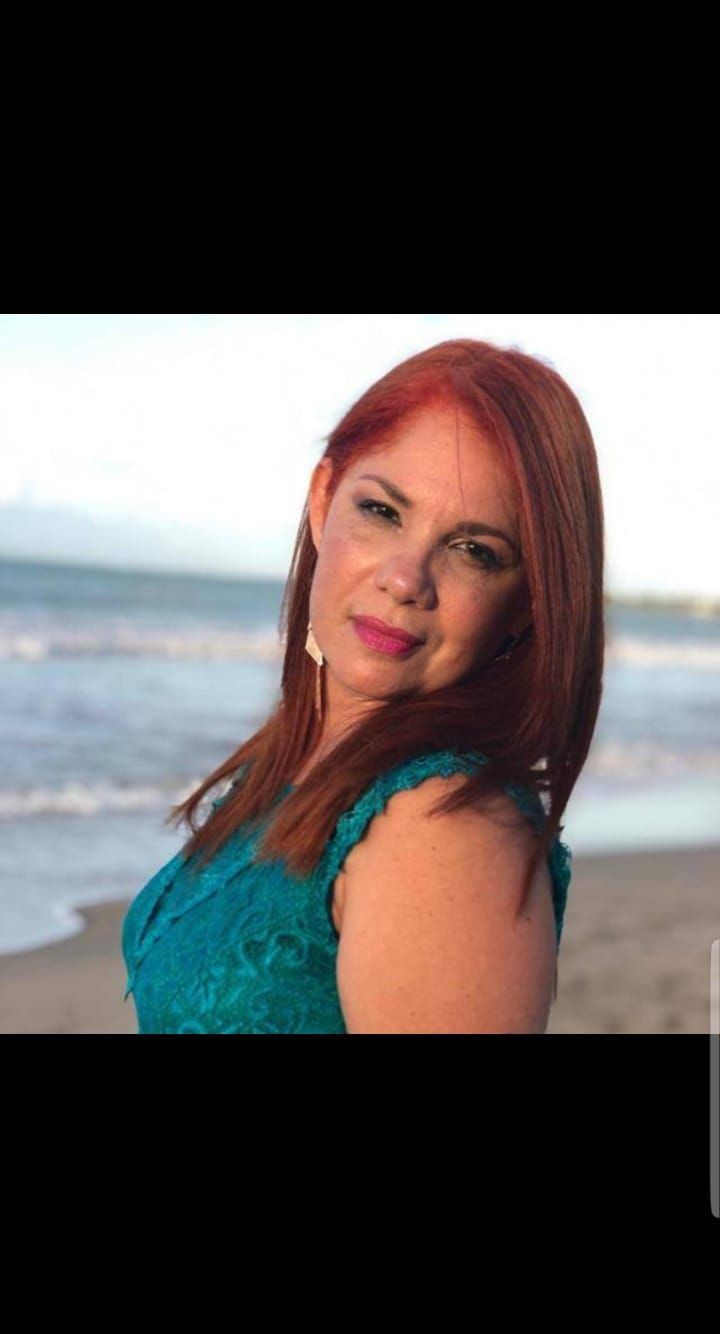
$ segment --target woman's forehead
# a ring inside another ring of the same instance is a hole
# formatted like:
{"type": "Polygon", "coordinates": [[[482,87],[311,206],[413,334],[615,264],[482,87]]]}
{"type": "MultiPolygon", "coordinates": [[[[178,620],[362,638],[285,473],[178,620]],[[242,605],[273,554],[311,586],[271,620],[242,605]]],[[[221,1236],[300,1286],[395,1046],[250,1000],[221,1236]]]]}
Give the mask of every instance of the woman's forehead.
{"type": "MultiPolygon", "coordinates": [[[[500,505],[507,520],[516,515],[518,505],[515,484],[497,442],[462,410],[453,407],[440,409],[426,408],[398,424],[352,465],[349,475],[352,481],[369,476],[391,482],[410,507],[434,501],[478,507],[500,505]]],[[[469,512],[460,516],[463,520],[478,517],[469,512]]]]}
{"type": "Polygon", "coordinates": [[[425,406],[402,418],[379,437],[372,448],[373,453],[420,464],[443,464],[445,468],[459,459],[464,468],[479,466],[499,471],[504,470],[502,454],[496,440],[471,417],[467,410],[458,405],[439,404],[425,406]]]}

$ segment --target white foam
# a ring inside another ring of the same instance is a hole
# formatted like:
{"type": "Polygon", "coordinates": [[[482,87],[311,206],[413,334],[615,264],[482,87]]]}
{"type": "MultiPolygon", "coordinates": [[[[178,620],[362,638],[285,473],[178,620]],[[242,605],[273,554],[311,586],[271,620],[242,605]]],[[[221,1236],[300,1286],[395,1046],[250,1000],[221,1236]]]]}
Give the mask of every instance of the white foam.
{"type": "Polygon", "coordinates": [[[609,637],[606,647],[606,661],[621,663],[647,668],[668,667],[682,667],[690,670],[711,671],[720,671],[720,642],[652,639],[621,635],[609,637]]]}
{"type": "Polygon", "coordinates": [[[243,659],[271,662],[281,659],[283,651],[278,632],[269,628],[255,631],[187,630],[174,631],[123,625],[82,628],[49,627],[34,632],[0,628],[0,659],[21,659],[25,661],[37,661],[59,657],[142,657],[157,656],[181,659],[196,659],[206,661],[243,659]]]}
{"type": "Polygon", "coordinates": [[[720,749],[710,746],[681,751],[651,740],[639,741],[598,740],[592,746],[582,774],[589,777],[617,777],[628,781],[667,777],[679,777],[705,774],[720,775],[720,749]]]}
{"type": "Polygon", "coordinates": [[[68,782],[56,789],[38,786],[25,791],[0,791],[0,821],[51,815],[65,815],[87,817],[116,813],[164,809],[168,812],[170,807],[186,799],[202,780],[198,778],[181,789],[170,792],[165,788],[155,785],[120,787],[107,782],[92,783],[68,782]]]}

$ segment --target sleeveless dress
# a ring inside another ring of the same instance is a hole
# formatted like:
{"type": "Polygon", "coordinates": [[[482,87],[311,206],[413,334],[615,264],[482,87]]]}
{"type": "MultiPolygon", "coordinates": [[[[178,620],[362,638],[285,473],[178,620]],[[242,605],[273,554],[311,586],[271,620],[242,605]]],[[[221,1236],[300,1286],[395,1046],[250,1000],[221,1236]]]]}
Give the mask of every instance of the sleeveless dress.
{"type": "MultiPolygon", "coordinates": [[[[195,859],[183,860],[182,849],[133,898],[122,922],[122,950],[128,979],[124,999],[133,991],[139,1033],[289,1033],[344,1034],[346,1030],[336,985],[336,960],[339,936],[331,916],[332,886],[349,852],[396,791],[415,787],[429,776],[478,771],[476,765],[487,761],[481,753],[445,750],[404,761],[375,778],[352,807],[341,815],[314,871],[303,879],[287,872],[284,860],[254,860],[254,850],[265,826],[264,820],[249,832],[241,825],[197,875],[188,872],[195,859]]],[[[556,837],[548,857],[559,949],[571,872],[571,850],[556,837]]],[[[538,830],[546,815],[538,796],[509,784],[506,789],[538,830]]],[[[289,783],[278,796],[278,802],[295,786],[289,783]]],[[[212,807],[228,798],[229,789],[212,807]]]]}

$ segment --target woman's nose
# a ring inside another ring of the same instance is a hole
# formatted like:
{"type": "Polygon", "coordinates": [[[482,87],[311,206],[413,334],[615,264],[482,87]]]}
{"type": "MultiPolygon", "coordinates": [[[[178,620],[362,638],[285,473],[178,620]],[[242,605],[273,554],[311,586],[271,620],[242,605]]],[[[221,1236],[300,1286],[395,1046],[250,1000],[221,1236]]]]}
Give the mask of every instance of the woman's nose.
{"type": "Polygon", "coordinates": [[[383,563],[378,569],[376,575],[376,583],[378,588],[391,593],[394,597],[405,600],[412,599],[425,605],[431,605],[434,595],[434,585],[428,567],[418,560],[402,556],[396,556],[391,560],[383,563]]]}

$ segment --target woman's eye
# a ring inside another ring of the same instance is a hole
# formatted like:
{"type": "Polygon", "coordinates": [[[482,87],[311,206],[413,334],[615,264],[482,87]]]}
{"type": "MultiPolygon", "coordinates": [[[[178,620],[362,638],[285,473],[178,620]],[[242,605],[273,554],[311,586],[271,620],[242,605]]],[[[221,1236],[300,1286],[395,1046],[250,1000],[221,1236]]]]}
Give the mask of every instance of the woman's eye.
{"type": "Polygon", "coordinates": [[[375,513],[378,510],[383,510],[397,517],[397,512],[391,507],[380,502],[370,500],[359,502],[358,508],[364,511],[371,513],[378,517],[384,518],[386,516],[375,513]]]}
{"type": "Polygon", "coordinates": [[[479,564],[483,564],[489,569],[497,569],[501,568],[501,563],[491,548],[479,544],[471,543],[462,544],[462,545],[471,547],[479,554],[470,556],[472,560],[479,564]]]}
{"type": "MultiPolygon", "coordinates": [[[[472,554],[468,551],[468,556],[471,562],[483,569],[489,570],[502,569],[502,563],[498,558],[493,550],[485,545],[470,542],[457,544],[452,549],[462,550],[466,548],[472,548],[472,554]]],[[[397,511],[392,507],[381,502],[370,500],[358,502],[358,508],[372,517],[378,518],[387,522],[393,522],[398,516],[397,511]],[[388,515],[393,517],[388,519],[388,515]]]]}

